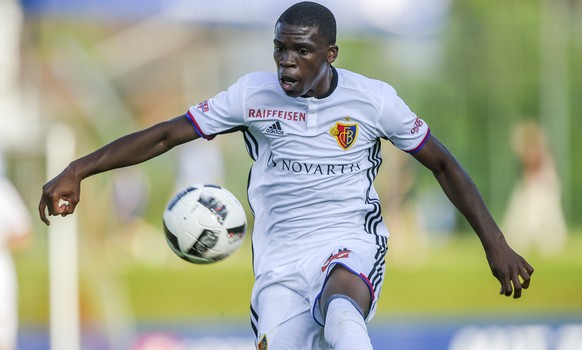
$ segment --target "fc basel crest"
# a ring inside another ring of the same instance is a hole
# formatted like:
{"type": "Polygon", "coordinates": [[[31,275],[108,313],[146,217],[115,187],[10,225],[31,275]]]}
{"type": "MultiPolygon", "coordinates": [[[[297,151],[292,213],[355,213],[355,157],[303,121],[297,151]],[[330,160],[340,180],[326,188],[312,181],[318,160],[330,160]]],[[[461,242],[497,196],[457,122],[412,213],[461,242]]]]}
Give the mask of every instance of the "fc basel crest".
{"type": "MultiPolygon", "coordinates": [[[[330,133],[336,140],[339,146],[344,150],[349,149],[355,142],[357,138],[359,129],[357,123],[351,123],[336,122],[335,126],[330,129],[330,133]]],[[[346,117],[345,120],[350,122],[350,117],[346,117]]]]}
{"type": "Polygon", "coordinates": [[[259,342],[258,341],[257,348],[259,350],[268,350],[268,344],[266,335],[263,335],[263,336],[259,342]]]}

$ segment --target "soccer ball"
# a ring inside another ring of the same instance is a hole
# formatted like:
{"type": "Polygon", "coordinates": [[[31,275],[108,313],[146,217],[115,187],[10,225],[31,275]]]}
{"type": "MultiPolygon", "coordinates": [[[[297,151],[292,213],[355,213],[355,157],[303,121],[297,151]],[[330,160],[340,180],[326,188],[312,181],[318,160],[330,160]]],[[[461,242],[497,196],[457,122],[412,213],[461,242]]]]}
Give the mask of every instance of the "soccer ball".
{"type": "Polygon", "coordinates": [[[201,184],[191,186],[176,194],[169,202],[163,215],[163,222],[166,240],[173,252],[181,258],[191,263],[204,264],[221,260],[229,256],[241,246],[246,230],[246,217],[243,207],[236,197],[226,189],[215,185],[201,184]]]}

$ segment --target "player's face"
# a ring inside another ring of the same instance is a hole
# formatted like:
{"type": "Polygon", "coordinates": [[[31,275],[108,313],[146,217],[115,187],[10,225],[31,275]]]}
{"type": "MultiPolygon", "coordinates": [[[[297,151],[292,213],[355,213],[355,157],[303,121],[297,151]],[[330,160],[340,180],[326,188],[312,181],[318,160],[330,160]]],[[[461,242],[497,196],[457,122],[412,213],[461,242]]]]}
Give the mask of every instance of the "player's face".
{"type": "Polygon", "coordinates": [[[329,45],[320,37],[317,27],[305,27],[280,23],[275,26],[274,49],[274,58],[277,68],[279,83],[285,93],[292,97],[307,96],[316,97],[325,95],[329,90],[333,76],[330,66],[337,57],[338,49],[337,45],[329,45]]]}

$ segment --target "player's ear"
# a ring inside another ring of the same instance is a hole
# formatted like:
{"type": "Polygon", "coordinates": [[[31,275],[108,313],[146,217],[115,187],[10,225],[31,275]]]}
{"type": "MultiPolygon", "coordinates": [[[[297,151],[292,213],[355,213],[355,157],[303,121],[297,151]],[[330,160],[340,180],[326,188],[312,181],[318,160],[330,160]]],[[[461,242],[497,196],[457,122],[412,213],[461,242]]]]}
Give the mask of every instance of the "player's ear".
{"type": "Polygon", "coordinates": [[[338,46],[334,44],[335,45],[330,45],[328,49],[327,60],[328,63],[331,64],[337,59],[339,48],[338,46]]]}

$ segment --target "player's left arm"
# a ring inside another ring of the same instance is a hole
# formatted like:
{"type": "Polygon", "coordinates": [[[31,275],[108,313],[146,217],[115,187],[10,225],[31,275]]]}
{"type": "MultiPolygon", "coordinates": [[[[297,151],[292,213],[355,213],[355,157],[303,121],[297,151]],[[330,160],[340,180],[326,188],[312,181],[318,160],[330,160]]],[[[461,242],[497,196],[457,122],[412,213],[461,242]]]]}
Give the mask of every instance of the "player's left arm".
{"type": "Polygon", "coordinates": [[[413,154],[416,160],[432,171],[446,195],[468,221],[480,239],[485,251],[487,259],[493,274],[501,283],[500,294],[517,298],[521,297],[522,289],[528,288],[531,276],[534,270],[530,264],[513,250],[508,245],[502,233],[486,206],[477,188],[471,179],[454,157],[438,139],[431,135],[421,150],[413,154]]]}

